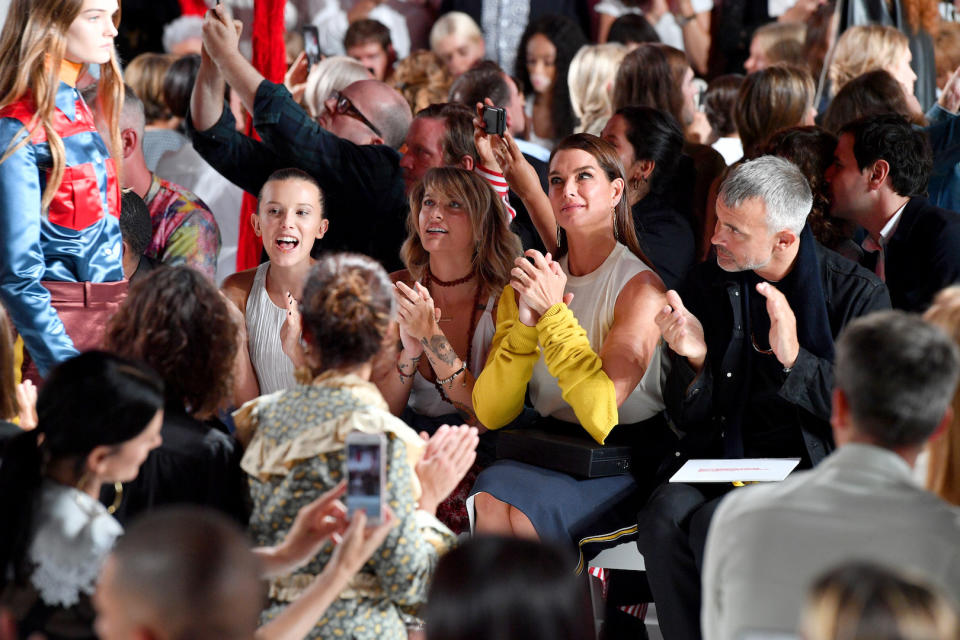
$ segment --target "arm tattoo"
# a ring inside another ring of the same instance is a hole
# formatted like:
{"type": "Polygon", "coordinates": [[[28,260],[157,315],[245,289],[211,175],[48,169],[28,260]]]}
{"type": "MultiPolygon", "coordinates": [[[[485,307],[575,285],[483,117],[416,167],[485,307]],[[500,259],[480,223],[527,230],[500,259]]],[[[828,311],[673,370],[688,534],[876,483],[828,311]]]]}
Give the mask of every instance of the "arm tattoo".
{"type": "Polygon", "coordinates": [[[429,340],[425,337],[421,338],[421,342],[428,351],[428,357],[432,354],[440,361],[450,365],[454,363],[458,357],[449,342],[443,334],[437,334],[430,337],[429,340]]]}
{"type": "Polygon", "coordinates": [[[479,421],[469,405],[452,399],[449,399],[450,403],[455,407],[462,418],[470,425],[475,425],[479,423],[479,421]]]}

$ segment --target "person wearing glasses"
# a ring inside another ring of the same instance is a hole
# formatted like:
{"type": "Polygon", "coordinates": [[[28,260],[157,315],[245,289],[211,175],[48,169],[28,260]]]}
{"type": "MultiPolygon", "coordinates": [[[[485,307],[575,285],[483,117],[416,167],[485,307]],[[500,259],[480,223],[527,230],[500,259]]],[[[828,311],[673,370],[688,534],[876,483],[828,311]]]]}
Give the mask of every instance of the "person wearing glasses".
{"type": "MultiPolygon", "coordinates": [[[[814,467],[835,448],[830,426],[835,339],[846,324],[858,317],[891,306],[888,290],[874,274],[818,244],[806,222],[813,199],[807,180],[796,165],[776,156],[763,156],[733,168],[720,187],[716,206],[718,219],[712,239],[717,260],[696,265],[678,291],[668,290],[664,307],[655,319],[670,350],[672,365],[663,389],[668,413],[684,435],[676,455],[677,467],[688,458],[800,458],[800,468],[814,467]]],[[[656,489],[638,515],[638,540],[665,638],[700,638],[700,571],[707,528],[720,499],[733,487],[729,484],[687,484],[666,482],[656,489]]]]}
{"type": "Polygon", "coordinates": [[[325,195],[325,210],[332,226],[324,243],[325,247],[357,251],[376,258],[390,270],[402,268],[398,248],[404,237],[407,206],[398,150],[404,142],[413,116],[401,93],[374,79],[354,82],[327,99],[317,122],[294,100],[282,85],[269,82],[244,59],[237,48],[239,23],[232,21],[223,3],[208,11],[203,24],[204,48],[192,99],[189,127],[196,149],[216,170],[249,193],[257,194],[273,172],[286,167],[297,167],[315,178],[325,195]],[[234,116],[222,106],[225,82],[239,95],[243,104],[251,114],[261,142],[236,132],[234,116]]]}

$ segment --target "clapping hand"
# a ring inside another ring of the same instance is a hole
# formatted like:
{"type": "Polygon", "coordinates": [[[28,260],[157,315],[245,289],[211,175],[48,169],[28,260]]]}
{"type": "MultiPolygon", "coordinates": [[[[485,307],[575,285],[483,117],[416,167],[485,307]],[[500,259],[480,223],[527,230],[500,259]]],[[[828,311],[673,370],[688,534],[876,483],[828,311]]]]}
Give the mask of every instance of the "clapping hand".
{"type": "Polygon", "coordinates": [[[757,291],[766,298],[766,309],[770,319],[769,343],[774,354],[786,370],[793,367],[799,355],[799,345],[796,326],[796,317],[783,293],[769,283],[761,282],[756,285],[757,291]]]}
{"type": "Polygon", "coordinates": [[[298,303],[290,291],[286,291],[286,298],[287,314],[280,331],[281,349],[291,360],[295,368],[307,366],[307,357],[301,341],[302,327],[302,319],[298,303]]]}
{"type": "Polygon", "coordinates": [[[479,442],[478,429],[464,425],[456,426],[442,425],[430,438],[423,431],[420,436],[428,442],[423,455],[414,467],[423,491],[419,504],[420,508],[431,513],[435,513],[437,506],[451,493],[473,464],[476,457],[476,448],[479,442]]]}
{"type": "Polygon", "coordinates": [[[520,321],[529,326],[534,326],[545,312],[556,304],[563,303],[569,304],[573,298],[573,294],[564,294],[566,277],[558,263],[552,260],[550,253],[544,254],[532,249],[525,252],[525,257],[515,259],[515,266],[511,271],[511,286],[519,295],[520,321]]]}
{"type": "Polygon", "coordinates": [[[436,308],[428,290],[418,282],[412,288],[402,282],[397,282],[394,292],[397,305],[401,341],[405,349],[412,355],[422,352],[421,340],[436,334],[439,330],[437,325],[440,315],[440,310],[436,308]]]}
{"type": "Polygon", "coordinates": [[[664,339],[672,350],[679,355],[686,357],[692,368],[699,372],[704,363],[707,350],[702,324],[683,304],[677,292],[669,289],[666,294],[667,304],[657,315],[654,320],[664,339]]]}

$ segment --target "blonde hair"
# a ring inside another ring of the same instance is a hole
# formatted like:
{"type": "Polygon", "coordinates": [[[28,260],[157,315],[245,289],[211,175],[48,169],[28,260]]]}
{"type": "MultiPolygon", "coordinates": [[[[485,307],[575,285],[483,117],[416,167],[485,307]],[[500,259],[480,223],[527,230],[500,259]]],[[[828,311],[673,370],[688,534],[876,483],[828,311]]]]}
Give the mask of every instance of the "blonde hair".
{"type": "Polygon", "coordinates": [[[324,103],[334,90],[338,91],[342,90],[354,82],[372,78],[370,72],[357,60],[344,56],[332,56],[321,61],[312,67],[308,75],[302,101],[311,116],[315,118],[322,114],[324,109],[324,103]]]}
{"type": "Polygon", "coordinates": [[[919,579],[869,563],[853,562],[833,569],[814,582],[810,590],[801,625],[802,637],[806,640],[956,640],[958,631],[958,616],[950,601],[919,579]]]}
{"type": "MultiPolygon", "coordinates": [[[[59,75],[66,49],[66,33],[80,12],[83,0],[12,0],[0,40],[0,109],[19,101],[30,94],[35,111],[23,130],[29,135],[14,139],[0,158],[0,164],[25,145],[38,128],[42,128],[48,141],[51,157],[51,167],[41,201],[42,210],[46,210],[62,182],[66,162],[64,143],[54,127],[55,100],[60,81],[59,75]]],[[[101,66],[99,99],[102,105],[100,109],[111,135],[109,149],[119,172],[122,155],[120,151],[119,113],[123,102],[123,82],[115,53],[111,53],[110,62],[101,66]]],[[[120,6],[113,18],[115,27],[120,22],[120,6]]]]}
{"type": "Polygon", "coordinates": [[[483,35],[480,28],[470,15],[462,12],[454,11],[445,14],[438,18],[431,29],[429,39],[431,50],[436,51],[439,41],[453,35],[476,41],[483,41],[483,35]]]}
{"type": "Polygon", "coordinates": [[[628,51],[624,45],[617,43],[595,45],[586,45],[581,47],[571,62],[568,73],[568,84],[573,112],[580,120],[579,126],[575,128],[574,133],[589,133],[597,136],[613,113],[612,96],[612,86],[621,63],[628,51]]]}
{"type": "Polygon", "coordinates": [[[909,47],[909,42],[906,36],[894,27],[878,25],[859,25],[848,28],[837,41],[828,72],[832,94],[835,95],[847,82],[869,71],[889,68],[896,64],[898,56],[902,55],[909,47]]]}
{"type": "Polygon", "coordinates": [[[431,51],[420,50],[398,62],[395,67],[392,81],[394,86],[406,100],[414,114],[432,104],[446,103],[448,94],[453,83],[453,78],[446,66],[438,56],[431,51]]]}
{"type": "Polygon", "coordinates": [[[753,35],[753,40],[757,41],[763,50],[767,52],[775,43],[785,40],[792,40],[802,45],[804,41],[806,33],[806,26],[804,23],[788,22],[772,22],[758,28],[753,35]]]}
{"type": "MultiPolygon", "coordinates": [[[[954,396],[952,403],[954,418],[945,432],[940,437],[932,439],[928,442],[929,461],[926,482],[927,489],[955,505],[960,506],[960,390],[954,396]]],[[[933,304],[924,315],[924,319],[938,326],[960,344],[960,286],[955,285],[942,290],[935,298],[933,304]]]]}
{"type": "Polygon", "coordinates": [[[147,124],[162,120],[169,120],[173,115],[166,103],[163,96],[163,89],[164,79],[169,68],[179,56],[172,54],[148,52],[139,55],[129,62],[123,72],[124,82],[137,94],[144,106],[144,116],[147,124]]]}

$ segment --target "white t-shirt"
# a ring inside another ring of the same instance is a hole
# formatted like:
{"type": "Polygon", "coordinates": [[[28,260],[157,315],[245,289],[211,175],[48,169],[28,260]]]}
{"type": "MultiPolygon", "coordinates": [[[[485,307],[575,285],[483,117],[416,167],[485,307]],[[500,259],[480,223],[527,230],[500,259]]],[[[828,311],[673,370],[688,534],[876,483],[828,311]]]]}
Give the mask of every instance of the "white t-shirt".
{"type": "MultiPolygon", "coordinates": [[[[681,50],[685,50],[682,29],[677,23],[672,13],[668,11],[656,23],[652,25],[663,43],[681,50]]],[[[616,18],[629,13],[642,13],[641,9],[625,6],[621,0],[603,0],[593,8],[598,13],[610,15],[616,18]]],[[[713,0],[690,0],[696,14],[712,10],[713,6],[713,0]]],[[[773,3],[777,0],[769,0],[773,3]]]]}

